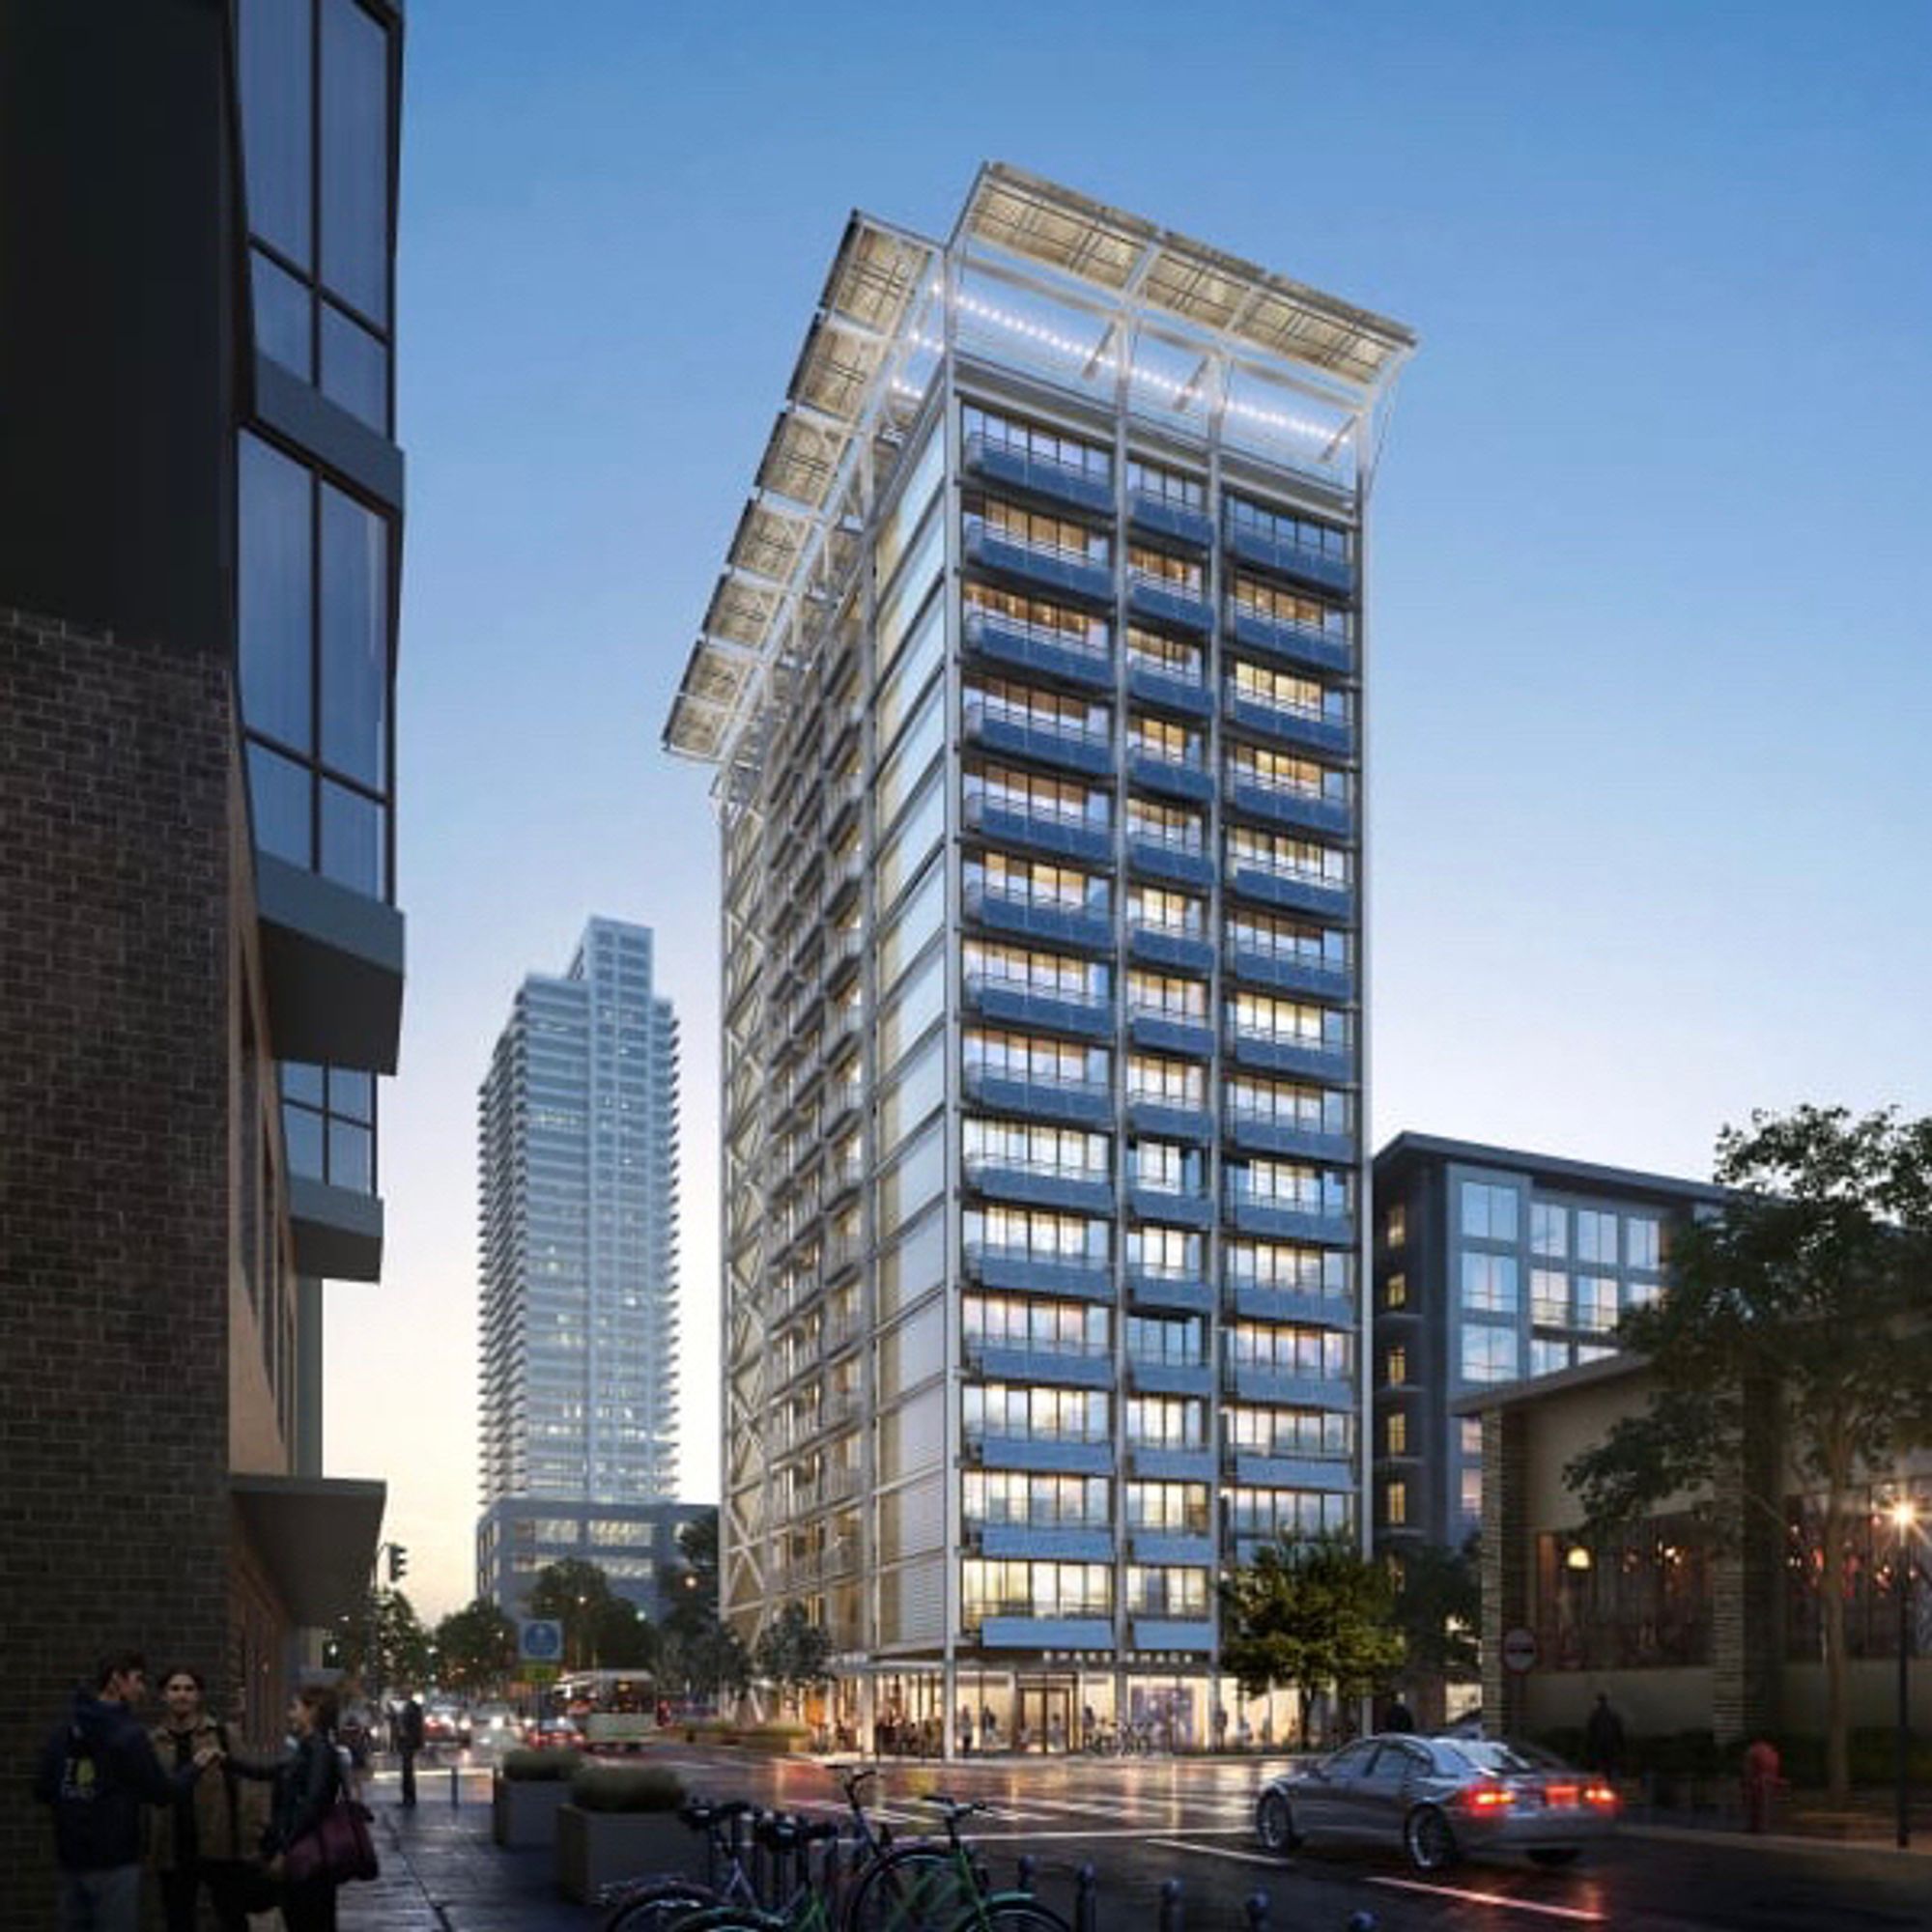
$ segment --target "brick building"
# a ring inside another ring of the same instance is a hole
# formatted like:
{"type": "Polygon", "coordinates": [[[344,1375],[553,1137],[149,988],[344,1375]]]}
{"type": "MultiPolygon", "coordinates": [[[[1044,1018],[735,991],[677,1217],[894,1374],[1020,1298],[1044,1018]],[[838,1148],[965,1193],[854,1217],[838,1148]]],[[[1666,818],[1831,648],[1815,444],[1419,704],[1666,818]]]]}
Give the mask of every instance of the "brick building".
{"type": "Polygon", "coordinates": [[[353,1602],[373,1563],[384,1486],[324,1477],[320,1411],[325,1281],[376,1278],[383,1216],[374,1189],[375,1077],[395,1069],[403,980],[389,781],[402,469],[389,412],[399,15],[384,0],[107,0],[93,10],[11,9],[0,78],[0,252],[11,271],[0,375],[0,1614],[10,1665],[0,1680],[0,1757],[17,1769],[0,1793],[0,1928],[51,1922],[48,1826],[26,1798],[23,1766],[99,1651],[128,1644],[201,1668],[239,1735],[271,1737],[314,1629],[353,1602]]]}

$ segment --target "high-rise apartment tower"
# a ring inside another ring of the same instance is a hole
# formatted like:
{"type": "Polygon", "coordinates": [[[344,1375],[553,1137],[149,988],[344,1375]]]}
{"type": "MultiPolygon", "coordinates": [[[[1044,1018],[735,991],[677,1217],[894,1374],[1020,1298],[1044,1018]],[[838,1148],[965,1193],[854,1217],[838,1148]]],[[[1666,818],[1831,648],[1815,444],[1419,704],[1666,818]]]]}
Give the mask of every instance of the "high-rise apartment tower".
{"type": "Polygon", "coordinates": [[[929,1742],[1072,1747],[1090,1727],[1143,1723],[1181,1744],[1286,1719],[1213,1680],[1216,1569],[1276,1531],[1356,1526],[1362,1401],[1364,507],[1392,384],[1413,342],[1402,327],[1037,179],[988,166],[945,242],[855,214],[846,227],[666,730],[672,750],[717,763],[724,870],[724,1605],[747,1634],[788,1599],[824,1620],[843,1660],[830,1722],[921,1727],[929,1742]]]}
{"type": "Polygon", "coordinates": [[[653,993],[653,935],[645,927],[593,918],[563,976],[525,979],[479,1093],[482,1492],[485,1509],[478,1530],[479,1588],[508,1605],[522,1599],[537,1568],[565,1555],[587,1557],[603,1566],[619,1591],[648,1605],[661,1559],[655,1524],[676,1486],[677,1346],[677,1024],[668,1002],[653,993]]]}

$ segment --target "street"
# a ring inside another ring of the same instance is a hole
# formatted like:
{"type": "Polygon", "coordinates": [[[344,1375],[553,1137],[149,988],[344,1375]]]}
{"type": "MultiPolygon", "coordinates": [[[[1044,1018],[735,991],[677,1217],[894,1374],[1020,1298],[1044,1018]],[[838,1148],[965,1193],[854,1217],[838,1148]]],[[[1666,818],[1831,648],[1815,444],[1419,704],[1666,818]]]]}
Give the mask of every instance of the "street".
{"type": "MultiPolygon", "coordinates": [[[[1252,1795],[1268,1761],[1140,1760],[1129,1762],[1034,1758],[953,1765],[897,1761],[883,1766],[874,1812],[903,1835],[931,1825],[920,1795],[944,1788],[993,1806],[972,1832],[1000,1884],[1010,1884],[1018,1858],[1033,1857],[1041,1897],[1070,1916],[1074,1871],[1087,1861],[1096,1867],[1101,1928],[1154,1928],[1163,1880],[1180,1879],[1187,1932],[1236,1932],[1247,1924],[1242,1903],[1259,1889],[1270,1893],[1274,1932],[1342,1932],[1356,1913],[1372,1913],[1378,1928],[1487,1928],[1489,1932],[1594,1925],[1687,1932],[1698,1927],[1758,1932],[1927,1932],[1932,1926],[1932,1857],[1748,1840],[1733,1834],[1631,1831],[1573,1870],[1549,1872],[1514,1861],[1465,1865],[1433,1879],[1414,1876],[1397,1856],[1306,1855],[1279,1861],[1257,1849],[1251,1827],[1252,1795]]],[[[652,1751],[651,1761],[676,1767],[693,1792],[829,1814],[841,1806],[832,1771],[813,1759],[766,1759],[731,1750],[674,1746],[652,1751]]],[[[448,1927],[523,1924],[483,1905],[479,1916],[447,1893],[440,1899],[448,1927]]],[[[423,1810],[399,1829],[448,1819],[446,1776],[425,1775],[423,1810]]],[[[466,1776],[464,1816],[485,1832],[479,1781],[466,1776]]],[[[596,1915],[562,1908],[529,1925],[594,1924],[596,1915]]],[[[380,1780],[374,1798],[386,1818],[391,1788],[380,1780]]],[[[463,1864],[473,1875],[495,1868],[472,1855],[463,1864]]]]}

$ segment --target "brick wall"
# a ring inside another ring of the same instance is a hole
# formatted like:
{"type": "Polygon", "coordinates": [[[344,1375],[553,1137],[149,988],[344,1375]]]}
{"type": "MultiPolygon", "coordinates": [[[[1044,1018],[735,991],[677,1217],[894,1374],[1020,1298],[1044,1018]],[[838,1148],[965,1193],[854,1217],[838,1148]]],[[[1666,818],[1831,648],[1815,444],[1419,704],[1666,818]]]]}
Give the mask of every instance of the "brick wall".
{"type": "Polygon", "coordinates": [[[0,1682],[0,1932],[52,1923],[48,1825],[25,1794],[21,1772],[97,1651],[142,1645],[156,1671],[181,1659],[204,1666],[217,1694],[230,1659],[230,1505],[227,1497],[231,884],[228,805],[234,736],[227,671],[216,658],[185,658],[0,609],[0,1289],[7,1312],[0,1359],[0,1612],[8,1663],[0,1682]]]}
{"type": "Polygon", "coordinates": [[[1526,1488],[1527,1416],[1520,1407],[1487,1409],[1482,1416],[1484,1486],[1480,1543],[1483,1707],[1486,1730],[1492,1736],[1518,1735],[1524,1717],[1524,1686],[1522,1677],[1502,1667],[1502,1638],[1510,1629],[1532,1627],[1530,1574],[1531,1553],[1526,1488]]]}

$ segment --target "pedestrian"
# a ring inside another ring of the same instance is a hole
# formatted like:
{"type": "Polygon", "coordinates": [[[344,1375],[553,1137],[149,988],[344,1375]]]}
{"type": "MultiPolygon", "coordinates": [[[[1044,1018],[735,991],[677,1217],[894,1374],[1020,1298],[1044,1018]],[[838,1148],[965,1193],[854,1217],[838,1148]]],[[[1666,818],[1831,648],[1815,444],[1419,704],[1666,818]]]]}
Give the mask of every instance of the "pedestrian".
{"type": "Polygon", "coordinates": [[[322,1873],[297,1885],[286,1878],[286,1855],[292,1845],[316,1828],[345,1789],[335,1734],[339,1712],[335,1692],[324,1687],[307,1687],[295,1693],[287,1713],[293,1747],[280,1761],[260,1764],[231,1758],[232,1769],[242,1777],[272,1782],[270,1820],[262,1841],[268,1874],[282,1885],[281,1909],[287,1932],[335,1932],[337,1880],[322,1873]]]}
{"type": "MultiPolygon", "coordinates": [[[[169,1811],[157,1819],[153,1848],[168,1932],[195,1932],[198,1896],[205,1887],[221,1932],[247,1932],[247,1891],[259,1873],[234,1772],[224,1762],[177,1795],[169,1811]]],[[[205,1679],[184,1665],[170,1670],[161,1681],[166,1719],[149,1734],[162,1767],[178,1774],[207,1750],[225,1760],[232,1752],[226,1727],[205,1712],[205,1679]]]]}
{"type": "Polygon", "coordinates": [[[1621,1719],[1609,1703],[1606,1692],[1599,1691],[1585,1726],[1583,1743],[1586,1768],[1599,1772],[1607,1777],[1615,1777],[1621,1771],[1625,1749],[1625,1732],[1621,1719]]]}
{"type": "Polygon", "coordinates": [[[401,1774],[401,1806],[413,1809],[417,1803],[415,1758],[423,1748],[425,1736],[423,1708],[415,1693],[411,1691],[395,1719],[395,1737],[401,1774]]]}
{"type": "Polygon", "coordinates": [[[973,1750],[974,1729],[969,1707],[963,1702],[957,1707],[955,1722],[956,1734],[962,1755],[971,1755],[973,1750]]]}
{"type": "Polygon", "coordinates": [[[70,1715],[45,1742],[37,1768],[33,1794],[51,1808],[56,1860],[60,1871],[57,1922],[61,1932],[139,1932],[143,1845],[142,1804],[170,1807],[218,1755],[213,1744],[199,1748],[172,1775],[164,1769],[145,1729],[129,1710],[146,1689],[146,1662],[140,1652],[125,1651],[103,1659],[95,1673],[92,1691],[76,1690],[70,1715]]]}
{"type": "Polygon", "coordinates": [[[1768,1739],[1759,1738],[1747,1748],[1743,1763],[1744,1796],[1747,1830],[1753,1833],[1763,1833],[1771,1829],[1776,1792],[1780,1779],[1781,1760],[1776,1747],[1768,1739]]]}
{"type": "Polygon", "coordinates": [[[1217,1703],[1213,1711],[1212,1721],[1214,1740],[1214,1747],[1217,1752],[1225,1751],[1229,1721],[1229,1714],[1225,1706],[1217,1703]]]}
{"type": "Polygon", "coordinates": [[[1394,1693],[1385,1709],[1380,1728],[1385,1732],[1410,1734],[1418,1730],[1415,1716],[1398,1691],[1394,1693]]]}

